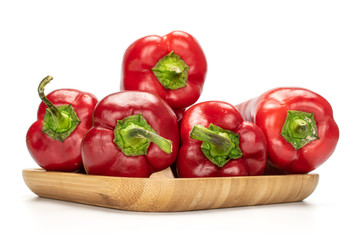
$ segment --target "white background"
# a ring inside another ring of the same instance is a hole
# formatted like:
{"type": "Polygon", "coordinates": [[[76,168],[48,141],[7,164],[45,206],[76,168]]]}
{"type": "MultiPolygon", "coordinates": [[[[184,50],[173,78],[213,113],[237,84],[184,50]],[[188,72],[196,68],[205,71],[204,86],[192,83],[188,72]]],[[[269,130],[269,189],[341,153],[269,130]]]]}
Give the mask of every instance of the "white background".
{"type": "Polygon", "coordinates": [[[275,1],[197,1],[193,0],[165,1],[24,1],[13,1],[0,2],[0,18],[1,144],[1,205],[0,218],[6,222],[2,224],[0,235],[44,239],[70,238],[105,239],[111,237],[119,239],[153,238],[168,239],[242,238],[253,239],[259,237],[287,239],[338,237],[345,239],[358,239],[359,207],[359,129],[360,29],[360,1],[275,1]],[[40,101],[36,92],[39,81],[48,74],[55,77],[46,89],[47,93],[59,88],[73,88],[94,93],[99,99],[119,90],[122,56],[126,48],[136,39],[151,34],[164,35],[174,30],[183,30],[193,35],[200,43],[208,60],[208,73],[203,93],[198,101],[211,100],[222,100],[235,104],[247,100],[275,87],[294,86],[309,88],[325,97],[333,105],[334,115],[340,129],[340,138],[336,151],[326,163],[313,172],[320,174],[320,181],[314,193],[303,202],[297,203],[179,213],[142,213],[122,211],[40,198],[33,194],[24,184],[21,173],[24,168],[38,167],[27,152],[25,141],[26,130],[36,119],[36,112],[40,101]]]}

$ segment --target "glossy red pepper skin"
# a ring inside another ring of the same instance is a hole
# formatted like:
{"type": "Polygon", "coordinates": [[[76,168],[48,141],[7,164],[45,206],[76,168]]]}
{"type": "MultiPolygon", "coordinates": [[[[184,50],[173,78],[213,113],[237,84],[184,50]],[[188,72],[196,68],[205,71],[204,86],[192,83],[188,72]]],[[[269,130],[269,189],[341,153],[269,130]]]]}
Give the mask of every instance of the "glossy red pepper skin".
{"type": "Polygon", "coordinates": [[[181,145],[177,161],[177,169],[179,177],[215,177],[238,176],[261,175],[264,171],[266,164],[266,141],[264,135],[260,129],[253,123],[244,121],[238,110],[233,106],[225,102],[215,101],[209,101],[196,104],[187,109],[181,122],[180,133],[182,145],[181,145]],[[243,154],[241,158],[237,159],[233,159],[226,163],[223,167],[219,167],[210,161],[203,153],[201,149],[202,142],[191,138],[189,134],[195,124],[199,124],[207,128],[211,123],[224,129],[232,131],[240,136],[239,146],[243,154]]]}
{"type": "Polygon", "coordinates": [[[178,123],[180,123],[183,117],[186,110],[187,109],[184,108],[175,110],[174,111],[177,117],[178,123]]]}
{"type": "Polygon", "coordinates": [[[82,143],[82,151],[83,161],[85,169],[88,174],[112,176],[131,177],[149,177],[153,172],[162,170],[170,166],[175,160],[178,152],[179,144],[179,132],[175,113],[165,101],[156,95],[147,92],[133,91],[124,91],[112,94],[106,97],[99,102],[94,111],[94,125],[86,134],[82,143]],[[136,114],[141,114],[156,132],[161,136],[172,141],[172,152],[168,154],[162,151],[158,146],[153,143],[150,144],[146,155],[134,156],[126,156],[114,142],[114,131],[117,121],[136,114]]]}
{"type": "Polygon", "coordinates": [[[207,64],[205,56],[199,44],[195,38],[189,34],[181,31],[174,31],[164,36],[150,35],[137,40],[129,46],[125,53],[123,58],[121,88],[123,90],[137,90],[146,91],[158,94],[162,98],[174,109],[180,109],[188,107],[197,101],[201,94],[207,71],[207,64]],[[172,51],[181,57],[189,67],[187,86],[177,89],[172,90],[164,88],[153,73],[152,68],[156,65],[159,60],[172,51]]]}
{"type": "Polygon", "coordinates": [[[240,112],[247,121],[253,122],[262,129],[266,137],[268,145],[268,149],[269,163],[267,172],[272,173],[307,173],[315,169],[328,159],[335,149],[339,138],[339,130],[337,125],[333,118],[333,111],[328,101],[318,94],[306,89],[300,88],[277,88],[266,92],[258,97],[243,103],[236,105],[240,112]],[[313,141],[297,150],[280,134],[282,128],[286,118],[288,110],[293,110],[313,113],[316,122],[319,139],[313,141]]]}
{"type": "Polygon", "coordinates": [[[82,139],[86,132],[92,125],[92,116],[97,100],[93,94],[72,89],[60,89],[52,92],[47,95],[47,98],[56,106],[71,104],[80,120],[79,124],[69,137],[66,138],[64,142],[57,141],[42,132],[43,118],[47,107],[42,101],[39,107],[37,115],[37,121],[31,125],[26,136],[26,144],[31,155],[37,164],[44,169],[50,171],[55,171],[74,172],[83,168],[80,148],[82,139]]]}

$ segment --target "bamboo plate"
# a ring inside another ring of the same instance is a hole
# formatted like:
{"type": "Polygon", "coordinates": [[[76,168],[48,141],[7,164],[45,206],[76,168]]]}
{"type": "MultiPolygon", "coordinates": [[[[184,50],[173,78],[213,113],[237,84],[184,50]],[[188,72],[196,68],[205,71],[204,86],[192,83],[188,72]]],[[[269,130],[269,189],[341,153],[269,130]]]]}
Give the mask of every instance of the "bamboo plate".
{"type": "Polygon", "coordinates": [[[23,176],[25,183],[36,195],[43,197],[124,210],[154,212],[167,212],[222,208],[293,202],[301,201],[307,197],[315,190],[319,178],[318,174],[275,175],[240,177],[204,178],[172,178],[167,171],[148,178],[130,178],[89,175],[78,173],[50,172],[40,169],[23,169],[23,176]]]}

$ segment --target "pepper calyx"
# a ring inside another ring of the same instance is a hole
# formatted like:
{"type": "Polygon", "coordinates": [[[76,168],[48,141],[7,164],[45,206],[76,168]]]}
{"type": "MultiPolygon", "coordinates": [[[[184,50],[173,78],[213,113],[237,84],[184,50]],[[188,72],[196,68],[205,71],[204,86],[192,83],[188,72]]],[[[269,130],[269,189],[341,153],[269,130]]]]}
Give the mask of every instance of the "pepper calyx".
{"type": "Polygon", "coordinates": [[[219,167],[222,167],[228,162],[232,159],[237,159],[242,157],[242,152],[239,146],[239,135],[229,130],[226,130],[211,123],[208,128],[198,124],[195,124],[190,132],[190,137],[193,139],[202,141],[201,149],[204,155],[213,163],[219,167]]]}
{"type": "Polygon", "coordinates": [[[159,60],[156,64],[152,69],[154,74],[159,81],[164,87],[166,89],[175,90],[187,86],[187,82],[189,70],[189,66],[182,60],[180,56],[176,54],[173,51],[168,54],[159,60]]]}
{"type": "Polygon", "coordinates": [[[158,146],[166,153],[169,154],[172,152],[172,141],[164,138],[157,134],[157,133],[147,122],[145,118],[141,114],[137,114],[126,117],[121,120],[118,120],[114,130],[114,137],[113,141],[123,153],[127,156],[133,156],[146,155],[151,142],[155,143],[158,146]]]}
{"type": "Polygon", "coordinates": [[[303,147],[313,141],[319,139],[317,131],[317,126],[314,117],[313,113],[303,112],[301,111],[289,110],[281,132],[281,135],[293,146],[295,150],[297,150],[303,147]]]}

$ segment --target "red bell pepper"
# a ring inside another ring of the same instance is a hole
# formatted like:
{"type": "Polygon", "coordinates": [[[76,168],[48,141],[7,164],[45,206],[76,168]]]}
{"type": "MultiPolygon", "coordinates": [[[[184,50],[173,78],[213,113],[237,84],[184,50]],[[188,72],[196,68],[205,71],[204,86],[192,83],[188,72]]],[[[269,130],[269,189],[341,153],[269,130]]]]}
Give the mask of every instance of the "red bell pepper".
{"type": "Polygon", "coordinates": [[[153,172],[162,170],[170,166],[175,160],[178,152],[179,142],[179,132],[175,113],[165,101],[156,95],[147,92],[133,91],[122,91],[108,96],[99,102],[94,111],[94,125],[86,134],[82,143],[82,156],[85,169],[88,174],[128,177],[149,177],[153,172]]]}
{"type": "Polygon", "coordinates": [[[207,69],[207,64],[205,56],[199,44],[194,37],[187,33],[180,31],[174,31],[164,36],[150,35],[137,40],[129,46],[125,53],[123,58],[121,88],[123,90],[140,90],[155,93],[162,97],[174,110],[188,107],[197,101],[202,91],[207,69]]]}
{"type": "Polygon", "coordinates": [[[328,159],[333,152],[337,144],[339,136],[339,129],[333,118],[333,111],[328,101],[321,96],[309,90],[301,88],[277,88],[264,93],[258,97],[240,104],[236,106],[243,116],[245,120],[252,121],[262,129],[266,137],[268,145],[268,149],[269,163],[267,172],[272,173],[308,173],[316,168],[328,159]]]}
{"type": "Polygon", "coordinates": [[[254,124],[249,122],[245,122],[237,109],[228,103],[216,101],[209,101],[196,104],[190,107],[185,113],[181,123],[180,132],[182,145],[179,151],[177,162],[177,169],[179,177],[208,177],[231,176],[257,175],[261,175],[265,169],[267,157],[266,150],[266,140],[261,130],[254,124]]]}
{"type": "Polygon", "coordinates": [[[62,89],[56,90],[45,96],[44,92],[44,88],[53,78],[48,76],[41,81],[38,90],[39,95],[42,101],[39,107],[37,115],[38,120],[32,124],[27,133],[26,138],[27,147],[31,155],[38,165],[48,171],[69,171],[71,172],[80,170],[82,166],[81,152],[80,148],[82,139],[87,130],[92,126],[92,114],[97,102],[96,97],[92,94],[72,89],[62,89]]]}

